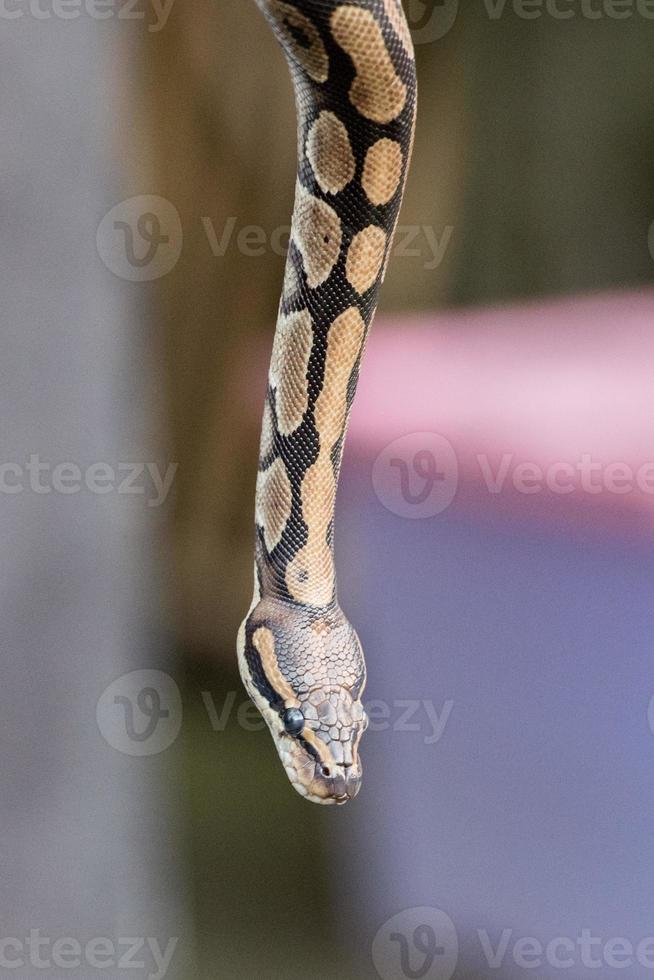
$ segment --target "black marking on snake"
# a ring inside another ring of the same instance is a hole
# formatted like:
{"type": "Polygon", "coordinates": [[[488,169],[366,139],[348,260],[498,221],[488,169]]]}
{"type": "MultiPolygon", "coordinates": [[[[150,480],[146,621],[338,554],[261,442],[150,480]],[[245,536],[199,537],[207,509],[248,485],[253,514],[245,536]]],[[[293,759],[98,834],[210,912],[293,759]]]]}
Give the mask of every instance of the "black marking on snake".
{"type": "Polygon", "coordinates": [[[245,656],[252,680],[260,694],[267,700],[270,707],[277,711],[282,711],[284,707],[284,701],[280,694],[273,688],[268,680],[261,658],[252,641],[252,635],[248,637],[246,632],[246,641],[245,656]]]}
{"type": "Polygon", "coordinates": [[[307,50],[311,48],[311,42],[305,31],[299,26],[293,25],[286,17],[282,21],[289,33],[299,45],[307,50]]]}

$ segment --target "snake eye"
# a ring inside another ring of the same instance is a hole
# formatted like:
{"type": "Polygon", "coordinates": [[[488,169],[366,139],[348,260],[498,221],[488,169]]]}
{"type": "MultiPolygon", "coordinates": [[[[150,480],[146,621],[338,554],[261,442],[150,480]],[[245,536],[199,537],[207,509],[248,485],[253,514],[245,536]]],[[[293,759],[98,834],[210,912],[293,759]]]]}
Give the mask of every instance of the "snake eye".
{"type": "Polygon", "coordinates": [[[284,711],[282,715],[282,720],[286,733],[292,736],[298,736],[302,731],[305,724],[305,719],[301,710],[297,708],[289,708],[284,711]]]}

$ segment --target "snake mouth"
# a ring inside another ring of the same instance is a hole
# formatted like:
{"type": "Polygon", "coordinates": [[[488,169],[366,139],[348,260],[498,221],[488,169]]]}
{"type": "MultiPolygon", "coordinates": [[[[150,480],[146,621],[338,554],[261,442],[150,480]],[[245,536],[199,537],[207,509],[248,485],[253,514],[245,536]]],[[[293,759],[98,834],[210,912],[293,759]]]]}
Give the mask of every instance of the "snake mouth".
{"type": "MultiPolygon", "coordinates": [[[[346,793],[339,795],[324,796],[310,792],[305,794],[302,790],[299,790],[302,796],[310,802],[325,805],[331,805],[342,806],[348,803],[356,794],[350,795],[346,793]]],[[[297,784],[294,784],[294,788],[298,789],[297,784]]]]}
{"type": "MultiPolygon", "coordinates": [[[[314,772],[312,778],[306,779],[298,778],[299,773],[287,770],[288,774],[295,789],[306,799],[314,803],[342,806],[354,798],[360,789],[361,781],[361,773],[360,768],[348,767],[340,767],[326,776],[321,765],[314,763],[314,772]]],[[[301,772],[307,773],[306,763],[301,772]]]]}

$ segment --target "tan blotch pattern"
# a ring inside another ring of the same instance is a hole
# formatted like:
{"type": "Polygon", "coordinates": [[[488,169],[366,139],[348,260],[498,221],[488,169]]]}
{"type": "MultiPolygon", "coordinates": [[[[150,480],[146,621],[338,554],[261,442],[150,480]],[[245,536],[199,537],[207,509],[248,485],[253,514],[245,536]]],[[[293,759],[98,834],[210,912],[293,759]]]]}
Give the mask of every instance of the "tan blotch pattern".
{"type": "Polygon", "coordinates": [[[322,40],[314,24],[295,7],[280,0],[266,0],[266,5],[275,18],[283,34],[284,42],[296,61],[314,81],[322,83],[327,80],[329,72],[329,59],[322,40]]]}
{"type": "Polygon", "coordinates": [[[394,30],[401,42],[407,53],[413,57],[414,53],[413,43],[407,22],[401,6],[400,0],[384,0],[384,4],[385,12],[394,30]]]}
{"type": "Polygon", "coordinates": [[[275,389],[276,406],[279,432],[287,436],[300,425],[308,404],[308,391],[307,372],[312,343],[312,323],[309,311],[303,310],[286,316],[280,316],[276,328],[269,374],[270,385],[275,389]]]}
{"type": "Polygon", "coordinates": [[[301,284],[295,266],[289,255],[286,263],[283,284],[283,295],[286,300],[290,299],[300,288],[301,284]]]}
{"type": "Polygon", "coordinates": [[[257,481],[256,502],[256,522],[262,529],[267,550],[271,552],[280,541],[285,527],[291,514],[292,502],[292,491],[289,478],[282,460],[278,458],[265,470],[259,472],[257,481]]]}
{"type": "Polygon", "coordinates": [[[300,703],[281,671],[275,652],[275,640],[274,635],[268,627],[259,627],[253,632],[252,642],[261,659],[262,666],[267,679],[273,689],[279,693],[283,699],[286,707],[298,707],[300,703]]]}
{"type": "Polygon", "coordinates": [[[306,144],[306,152],[318,184],[323,192],[335,194],[341,191],[352,179],[355,173],[355,162],[346,127],[333,112],[322,111],[310,129],[306,144]]]}
{"type": "Polygon", "coordinates": [[[315,288],[327,279],[338,259],[342,236],[340,220],[332,207],[325,202],[314,197],[298,182],[296,189],[296,198],[292,226],[292,237],[302,257],[309,288],[315,288]]]}
{"type": "Polygon", "coordinates": [[[265,458],[274,449],[274,429],[272,415],[269,403],[267,399],[264,406],[260,444],[260,458],[265,458]]]}
{"type": "Polygon", "coordinates": [[[369,10],[353,6],[342,5],[335,10],[331,18],[332,33],[337,43],[353,60],[356,70],[356,75],[349,93],[350,101],[364,117],[379,123],[388,123],[397,117],[404,107],[407,95],[406,87],[396,72],[389,54],[380,25],[369,10]]]}
{"type": "Polygon", "coordinates": [[[334,567],[330,548],[327,541],[327,533],[334,509],[336,485],[331,455],[334,446],[343,432],[347,415],[347,388],[350,377],[359,357],[365,333],[365,324],[357,308],[351,307],[334,320],[328,334],[324,384],[314,406],[315,422],[319,437],[319,452],[317,460],[306,472],[301,486],[302,514],[308,530],[308,541],[289,564],[286,573],[286,583],[292,597],[299,601],[318,606],[325,606],[332,600],[334,585],[334,567]]]}
{"type": "Polygon", "coordinates": [[[361,294],[365,293],[374,283],[379,273],[383,260],[386,241],[386,234],[379,226],[370,225],[354,236],[350,245],[346,260],[346,276],[351,285],[361,294]]]}
{"type": "Polygon", "coordinates": [[[401,145],[393,139],[383,138],[372,145],[367,152],[362,175],[362,185],[370,202],[376,206],[387,204],[393,197],[397,191],[400,183],[403,161],[401,145]]]}

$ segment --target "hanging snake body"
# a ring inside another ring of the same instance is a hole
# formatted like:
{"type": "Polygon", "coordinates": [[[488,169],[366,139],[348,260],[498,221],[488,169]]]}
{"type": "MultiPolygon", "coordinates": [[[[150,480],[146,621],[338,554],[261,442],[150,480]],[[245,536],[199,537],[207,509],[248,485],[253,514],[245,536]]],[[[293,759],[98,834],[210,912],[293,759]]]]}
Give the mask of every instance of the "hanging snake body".
{"type": "Polygon", "coordinates": [[[400,0],[257,0],[286,54],[294,86],[298,124],[298,171],[289,252],[272,354],[262,428],[256,498],[255,590],[251,606],[238,634],[239,667],[247,690],[267,722],[291,783],[305,799],[324,804],[343,803],[357,794],[361,780],[359,743],[367,722],[361,699],[367,672],[359,639],[338,605],[333,552],[335,499],[348,415],[355,391],[366,336],[372,320],[391,247],[411,153],[416,96],[413,48],[400,0]]]}

